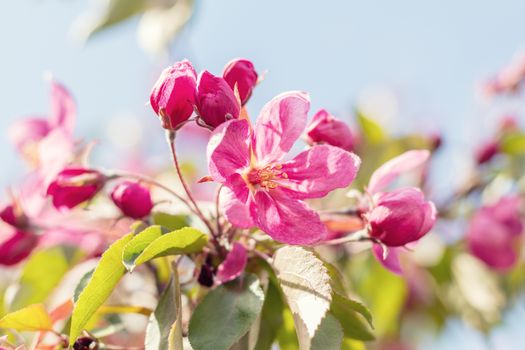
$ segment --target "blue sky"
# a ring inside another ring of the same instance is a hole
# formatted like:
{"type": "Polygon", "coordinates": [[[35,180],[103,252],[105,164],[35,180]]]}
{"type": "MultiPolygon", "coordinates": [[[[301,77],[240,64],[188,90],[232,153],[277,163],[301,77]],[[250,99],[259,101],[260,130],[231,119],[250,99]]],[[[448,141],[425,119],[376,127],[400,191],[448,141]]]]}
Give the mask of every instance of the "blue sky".
{"type": "MultiPolygon", "coordinates": [[[[72,21],[89,6],[88,1],[72,0],[18,0],[4,3],[0,16],[0,128],[4,133],[0,140],[0,186],[4,187],[15,179],[22,169],[5,137],[5,130],[14,119],[30,114],[46,114],[48,107],[48,88],[42,77],[44,71],[50,71],[73,91],[79,105],[77,136],[100,138],[102,150],[105,146],[104,131],[108,121],[115,116],[131,116],[145,125],[152,125],[152,134],[162,140],[162,133],[146,103],[151,86],[161,69],[172,60],[188,56],[199,69],[206,68],[218,74],[229,59],[240,56],[252,59],[260,71],[269,70],[265,80],[257,89],[249,107],[253,114],[270,98],[286,90],[298,89],[310,91],[313,109],[324,107],[345,119],[363,91],[389,88],[399,100],[399,119],[390,124],[397,131],[444,130],[452,146],[450,151],[466,149],[490,129],[491,108],[476,97],[475,88],[477,83],[509,61],[516,50],[525,47],[525,32],[523,28],[524,0],[478,1],[471,0],[325,1],[272,0],[260,1],[232,0],[201,0],[195,17],[173,48],[171,60],[155,60],[140,50],[135,39],[136,20],[131,21],[100,35],[84,46],[74,43],[69,34],[72,21]]],[[[438,343],[434,349],[445,349],[449,342],[438,343]]]]}

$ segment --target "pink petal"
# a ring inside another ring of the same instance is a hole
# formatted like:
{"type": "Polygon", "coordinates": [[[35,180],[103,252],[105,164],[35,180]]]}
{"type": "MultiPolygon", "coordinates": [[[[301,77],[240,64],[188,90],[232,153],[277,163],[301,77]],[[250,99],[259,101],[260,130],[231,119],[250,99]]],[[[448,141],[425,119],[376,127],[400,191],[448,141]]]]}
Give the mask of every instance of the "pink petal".
{"type": "Polygon", "coordinates": [[[21,152],[32,151],[25,148],[42,140],[50,131],[52,129],[47,120],[39,118],[31,118],[17,121],[10,126],[8,130],[8,137],[11,143],[21,152]]]}
{"type": "Polygon", "coordinates": [[[291,161],[282,164],[282,171],[286,173],[289,180],[282,186],[289,190],[295,198],[318,198],[324,196],[334,189],[347,187],[355,178],[361,162],[358,156],[340,148],[328,145],[317,145],[299,154],[291,161]]]}
{"type": "Polygon", "coordinates": [[[383,190],[394,181],[395,181],[397,177],[404,173],[412,170],[420,166],[426,162],[430,156],[430,152],[426,150],[412,150],[404,153],[399,156],[392,159],[385,163],[374,172],[371,177],[369,183],[368,190],[370,194],[374,194],[383,190]]]}
{"type": "Polygon", "coordinates": [[[252,213],[252,217],[256,218],[257,224],[262,230],[277,241],[289,244],[298,245],[309,245],[324,239],[326,232],[326,227],[321,221],[319,215],[307,206],[304,202],[290,197],[278,189],[271,190],[271,194],[266,191],[262,190],[256,192],[253,204],[250,207],[252,213]]]}
{"type": "Polygon", "coordinates": [[[289,92],[277,96],[265,105],[259,115],[256,123],[254,139],[255,143],[255,154],[258,161],[262,164],[268,164],[280,159],[290,150],[303,131],[306,125],[307,115],[310,105],[309,96],[303,92],[289,92]]]}
{"type": "Polygon", "coordinates": [[[74,142],[70,135],[63,129],[59,128],[52,131],[39,143],[38,148],[39,172],[42,176],[47,184],[53,179],[56,174],[72,161],[74,154],[74,142]]]}
{"type": "Polygon", "coordinates": [[[399,248],[395,248],[389,247],[385,258],[384,253],[384,248],[379,244],[373,244],[372,250],[374,255],[379,262],[387,269],[392,272],[396,274],[401,275],[403,271],[400,264],[398,253],[399,248]]]}
{"type": "Polygon", "coordinates": [[[241,228],[250,228],[256,226],[252,220],[249,208],[248,199],[248,190],[246,187],[246,198],[244,201],[240,200],[234,192],[226,187],[221,190],[220,207],[229,222],[235,226],[241,228]]]}
{"type": "Polygon", "coordinates": [[[245,268],[248,260],[246,248],[242,244],[235,242],[232,249],[228,254],[226,258],[218,268],[218,271],[216,277],[219,282],[224,283],[232,280],[236,278],[241,275],[245,268]]]}
{"type": "Polygon", "coordinates": [[[214,130],[208,144],[207,151],[208,166],[209,172],[214,181],[224,183],[232,175],[246,167],[250,164],[250,151],[249,147],[250,133],[250,129],[248,121],[244,120],[232,120],[222,124],[214,130]]]}
{"type": "Polygon", "coordinates": [[[50,122],[53,126],[62,128],[70,134],[72,134],[74,127],[76,116],[76,107],[74,99],[66,88],[61,84],[53,80],[51,83],[51,111],[50,122]]]}

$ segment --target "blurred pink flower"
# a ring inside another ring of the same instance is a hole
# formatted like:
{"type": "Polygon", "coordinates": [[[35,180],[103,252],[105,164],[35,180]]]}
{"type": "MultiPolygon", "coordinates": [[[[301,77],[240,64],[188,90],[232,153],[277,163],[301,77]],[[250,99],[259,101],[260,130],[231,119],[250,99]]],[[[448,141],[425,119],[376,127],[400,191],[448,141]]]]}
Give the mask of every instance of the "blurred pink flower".
{"type": "Polygon", "coordinates": [[[0,219],[6,223],[16,228],[22,229],[28,226],[28,219],[19,203],[14,201],[6,206],[0,211],[0,219]]]}
{"type": "Polygon", "coordinates": [[[223,283],[230,281],[236,278],[241,275],[245,268],[247,264],[247,252],[245,248],[241,243],[235,242],[233,245],[232,249],[228,254],[226,258],[218,268],[216,278],[218,282],[223,283]]]}
{"type": "Polygon", "coordinates": [[[136,182],[124,181],[115,186],[111,193],[111,197],[116,206],[121,210],[124,215],[136,219],[140,219],[149,215],[153,207],[151,196],[149,189],[142,185],[136,182]]]}
{"type": "Polygon", "coordinates": [[[277,241],[292,244],[312,244],[324,238],[326,229],[318,214],[307,206],[303,199],[323,197],[334,189],[347,187],[354,180],[361,160],[355,155],[339,148],[327,145],[315,146],[301,153],[288,162],[283,159],[304,130],[310,104],[308,95],[301,92],[289,92],[277,96],[264,106],[253,129],[247,120],[234,120],[224,123],[214,131],[208,145],[208,169],[213,180],[225,185],[222,198],[223,210],[230,223],[243,228],[257,226],[277,241]]]}
{"type": "Polygon", "coordinates": [[[354,143],[352,134],[348,125],[342,121],[337,119],[322,108],[316,113],[308,126],[307,126],[305,134],[306,142],[311,145],[323,143],[342,148],[348,151],[353,150],[354,143]]]}
{"type": "Polygon", "coordinates": [[[486,82],[483,87],[486,95],[491,96],[502,94],[509,94],[516,93],[519,89],[525,78],[525,51],[521,51],[515,55],[510,63],[500,71],[497,75],[486,82]]]}
{"type": "Polygon", "coordinates": [[[150,103],[154,111],[161,119],[162,127],[169,130],[175,130],[179,128],[182,123],[190,118],[193,113],[193,107],[195,103],[196,89],[196,73],[191,63],[187,60],[182,60],[165,69],[155,84],[151,92],[150,99],[150,103]]]}
{"type": "Polygon", "coordinates": [[[500,152],[500,149],[498,141],[494,140],[489,140],[478,147],[475,152],[475,157],[477,164],[481,165],[482,164],[489,162],[495,156],[500,152]]]}
{"type": "Polygon", "coordinates": [[[402,273],[398,258],[397,248],[418,240],[428,233],[435,223],[437,214],[436,208],[432,202],[425,200],[423,192],[416,188],[403,188],[392,191],[385,191],[400,175],[421,167],[427,162],[431,153],[426,150],[412,150],[390,160],[377,169],[371,176],[367,190],[372,199],[372,205],[364,212],[363,217],[367,223],[368,230],[371,237],[378,241],[373,248],[374,255],[388,269],[395,273],[402,273]]]}
{"type": "Polygon", "coordinates": [[[76,117],[76,107],[73,98],[65,87],[56,81],[51,80],[51,104],[50,113],[47,119],[39,117],[33,117],[15,122],[9,129],[9,138],[23,156],[33,162],[37,156],[37,149],[38,143],[48,136],[53,130],[60,129],[70,138],[72,137],[73,129],[76,117]]]}
{"type": "Polygon", "coordinates": [[[204,71],[199,74],[197,89],[197,97],[196,104],[199,116],[206,124],[212,127],[216,127],[229,119],[235,119],[239,117],[240,111],[240,104],[233,91],[224,78],[215,76],[208,71],[204,71]]]}
{"type": "Polygon", "coordinates": [[[236,87],[242,104],[245,105],[249,99],[256,84],[258,79],[258,75],[252,62],[246,59],[237,58],[229,62],[224,69],[223,73],[223,77],[234,92],[236,87]]]}
{"type": "Polygon", "coordinates": [[[472,254],[494,269],[501,270],[505,270],[513,267],[518,259],[518,243],[523,231],[523,223],[521,217],[521,208],[523,203],[521,198],[517,196],[507,196],[501,198],[497,203],[480,208],[474,215],[471,220],[467,231],[466,238],[469,249],[472,254]]]}
{"type": "Polygon", "coordinates": [[[93,198],[103,186],[106,180],[104,175],[95,170],[80,168],[66,168],[60,172],[47,188],[47,195],[52,197],[52,202],[56,209],[61,209],[66,208],[70,209],[84,202],[93,198]]]}

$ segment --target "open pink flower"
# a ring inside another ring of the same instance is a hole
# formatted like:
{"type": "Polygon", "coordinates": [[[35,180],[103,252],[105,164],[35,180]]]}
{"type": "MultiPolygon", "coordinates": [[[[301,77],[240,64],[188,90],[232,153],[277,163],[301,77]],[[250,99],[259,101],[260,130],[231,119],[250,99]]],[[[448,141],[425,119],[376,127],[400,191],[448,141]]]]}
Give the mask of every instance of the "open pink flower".
{"type": "Polygon", "coordinates": [[[518,259],[518,241],[522,235],[523,229],[523,224],[521,216],[522,199],[517,196],[507,196],[502,198],[494,204],[482,207],[475,213],[470,222],[466,236],[467,244],[471,253],[482,261],[487,265],[497,270],[506,270],[513,267],[518,259]]]}
{"type": "Polygon", "coordinates": [[[392,159],[381,166],[372,174],[367,191],[372,198],[371,202],[365,210],[362,216],[367,224],[369,234],[376,242],[373,248],[374,255],[384,266],[396,274],[401,272],[398,256],[397,248],[418,240],[428,233],[435,223],[437,213],[434,204],[424,198],[424,194],[417,188],[402,188],[391,191],[385,191],[400,175],[421,167],[428,160],[430,153],[425,150],[412,150],[392,159]]]}
{"type": "Polygon", "coordinates": [[[136,182],[124,181],[115,186],[111,193],[111,197],[116,206],[121,210],[124,215],[136,219],[140,219],[149,215],[153,207],[151,196],[149,189],[136,182]]]}
{"type": "Polygon", "coordinates": [[[103,186],[106,180],[104,175],[95,170],[80,168],[66,168],[60,172],[47,188],[47,195],[52,197],[52,202],[56,209],[61,209],[66,208],[70,209],[84,202],[93,198],[103,186]]]}
{"type": "Polygon", "coordinates": [[[237,58],[229,62],[224,69],[223,73],[223,77],[228,84],[233,90],[237,89],[242,105],[245,105],[249,99],[256,84],[258,79],[258,75],[252,62],[246,59],[237,58]]]}
{"type": "Polygon", "coordinates": [[[307,128],[305,134],[306,141],[311,145],[319,143],[323,143],[342,148],[348,151],[352,151],[354,143],[352,134],[348,125],[342,121],[337,119],[325,110],[321,109],[315,114],[307,128]]]}
{"type": "Polygon", "coordinates": [[[25,157],[32,161],[34,160],[37,145],[41,141],[55,129],[60,129],[71,137],[76,117],[76,107],[73,98],[66,88],[61,84],[51,79],[51,104],[50,113],[47,119],[40,117],[33,117],[15,122],[9,129],[9,139],[25,157]]]}
{"type": "Polygon", "coordinates": [[[151,92],[150,99],[151,106],[155,112],[161,119],[163,128],[170,130],[175,130],[180,127],[181,123],[189,119],[193,112],[193,105],[195,104],[196,88],[196,74],[194,68],[188,60],[182,60],[165,69],[155,84],[151,92]]]}
{"type": "Polygon", "coordinates": [[[289,92],[277,96],[264,106],[253,129],[247,120],[231,120],[219,126],[213,133],[208,146],[208,169],[213,180],[225,185],[222,200],[225,216],[236,226],[246,228],[256,226],[278,241],[291,244],[311,244],[324,238],[326,229],[317,213],[308,207],[303,199],[323,197],[334,189],[347,187],[355,178],[360,162],[357,156],[339,148],[326,145],[315,146],[288,161],[283,159],[304,130],[310,104],[308,95],[301,92],[289,92]]]}

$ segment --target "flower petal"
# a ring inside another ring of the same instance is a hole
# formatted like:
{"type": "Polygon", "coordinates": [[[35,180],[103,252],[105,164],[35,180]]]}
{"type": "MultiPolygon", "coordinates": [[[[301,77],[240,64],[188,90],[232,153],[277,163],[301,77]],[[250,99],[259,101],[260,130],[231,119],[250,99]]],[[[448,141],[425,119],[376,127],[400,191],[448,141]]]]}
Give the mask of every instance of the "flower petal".
{"type": "Polygon", "coordinates": [[[379,244],[374,244],[372,248],[373,253],[376,258],[385,268],[394,273],[399,275],[403,273],[400,263],[398,253],[399,248],[395,248],[389,247],[385,257],[384,254],[384,248],[379,244]]]}
{"type": "Polygon", "coordinates": [[[62,128],[70,134],[72,134],[74,127],[76,116],[76,107],[74,99],[66,88],[61,84],[53,80],[51,82],[51,109],[50,122],[53,126],[62,128]]]}
{"type": "Polygon", "coordinates": [[[255,146],[255,154],[258,161],[262,164],[268,164],[280,159],[290,150],[305,128],[310,105],[309,96],[303,92],[288,92],[277,96],[267,103],[261,111],[256,122],[254,138],[255,146]]]}
{"type": "Polygon", "coordinates": [[[430,156],[430,152],[427,150],[410,150],[388,161],[378,168],[372,175],[369,182],[368,190],[370,194],[373,194],[383,190],[394,181],[399,176],[403,173],[410,171],[420,166],[426,162],[430,156]]]}
{"type": "Polygon", "coordinates": [[[319,215],[311,209],[303,202],[288,196],[279,190],[271,190],[271,194],[266,191],[261,190],[256,192],[254,201],[250,206],[252,217],[256,218],[257,224],[260,228],[274,239],[280,242],[295,245],[308,245],[324,239],[326,232],[326,227],[321,221],[319,215]]]}
{"type": "Polygon", "coordinates": [[[232,249],[228,254],[226,258],[218,268],[216,277],[219,282],[224,283],[232,280],[236,278],[241,275],[245,268],[247,264],[248,259],[246,249],[241,243],[235,242],[232,249]]]}
{"type": "Polygon", "coordinates": [[[220,203],[221,209],[229,222],[235,226],[241,228],[250,228],[256,226],[251,217],[248,201],[248,190],[246,187],[246,198],[244,201],[238,198],[234,191],[227,187],[224,187],[221,192],[220,203]]]}
{"type": "Polygon", "coordinates": [[[250,134],[250,129],[248,121],[244,120],[232,120],[222,124],[214,130],[209,141],[207,148],[208,170],[214,181],[225,183],[230,176],[249,165],[250,161],[250,150],[249,146],[250,134]]]}
{"type": "Polygon", "coordinates": [[[282,164],[282,171],[287,174],[289,181],[282,185],[296,198],[318,198],[324,196],[334,189],[347,187],[355,178],[361,162],[358,156],[340,148],[328,145],[319,145],[313,147],[308,150],[301,153],[292,160],[282,164]]]}

